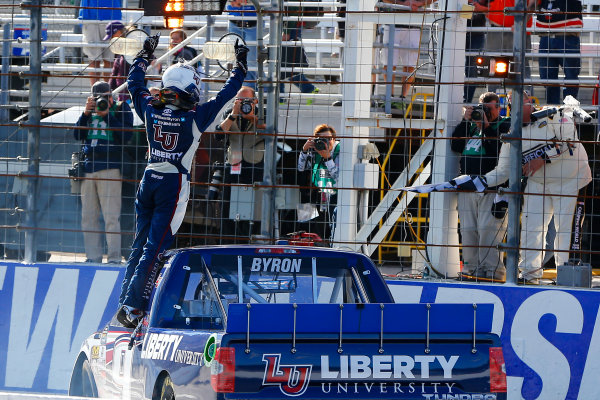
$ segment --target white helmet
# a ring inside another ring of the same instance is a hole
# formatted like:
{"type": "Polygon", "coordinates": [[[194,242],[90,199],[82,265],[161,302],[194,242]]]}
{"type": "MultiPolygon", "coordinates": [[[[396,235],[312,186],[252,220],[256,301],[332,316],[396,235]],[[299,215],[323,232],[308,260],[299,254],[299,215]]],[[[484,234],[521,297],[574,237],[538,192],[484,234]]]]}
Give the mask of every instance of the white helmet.
{"type": "Polygon", "coordinates": [[[177,93],[177,100],[172,102],[174,105],[182,108],[191,109],[200,101],[200,91],[199,86],[201,82],[201,79],[194,67],[182,63],[178,63],[167,68],[162,77],[162,89],[170,89],[177,93]]]}

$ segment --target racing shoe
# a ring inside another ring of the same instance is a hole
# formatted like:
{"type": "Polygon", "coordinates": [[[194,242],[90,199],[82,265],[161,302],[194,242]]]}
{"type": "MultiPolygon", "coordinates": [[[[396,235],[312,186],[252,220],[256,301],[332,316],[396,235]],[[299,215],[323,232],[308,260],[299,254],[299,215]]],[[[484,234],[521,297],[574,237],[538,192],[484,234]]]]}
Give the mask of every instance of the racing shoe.
{"type": "Polygon", "coordinates": [[[134,308],[126,305],[123,305],[117,313],[116,318],[124,327],[132,329],[136,328],[139,323],[142,319],[144,315],[143,311],[134,308]]]}

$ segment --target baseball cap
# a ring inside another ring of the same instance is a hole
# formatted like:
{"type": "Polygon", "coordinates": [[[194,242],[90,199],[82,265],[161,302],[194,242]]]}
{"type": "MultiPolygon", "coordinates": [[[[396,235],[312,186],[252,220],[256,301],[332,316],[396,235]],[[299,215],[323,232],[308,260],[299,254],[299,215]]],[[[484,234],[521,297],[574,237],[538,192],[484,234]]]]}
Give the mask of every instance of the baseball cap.
{"type": "Polygon", "coordinates": [[[103,39],[103,41],[109,40],[117,31],[122,30],[126,27],[124,25],[122,22],[118,21],[112,21],[107,24],[105,29],[106,35],[103,39]]]}
{"type": "Polygon", "coordinates": [[[112,95],[111,94],[111,92],[110,87],[108,83],[104,81],[98,81],[92,86],[91,91],[93,97],[112,95]]]}

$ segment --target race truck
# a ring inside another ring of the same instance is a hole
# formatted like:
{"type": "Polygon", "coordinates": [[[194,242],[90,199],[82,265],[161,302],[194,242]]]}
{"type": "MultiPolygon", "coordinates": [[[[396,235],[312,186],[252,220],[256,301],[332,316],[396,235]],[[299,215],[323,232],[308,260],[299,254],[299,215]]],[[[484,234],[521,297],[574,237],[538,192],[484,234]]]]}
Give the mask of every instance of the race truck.
{"type": "Polygon", "coordinates": [[[506,375],[500,338],[491,332],[493,304],[394,304],[392,295],[378,270],[369,258],[358,253],[316,247],[266,246],[216,246],[175,250],[168,253],[157,279],[146,316],[136,329],[126,329],[113,318],[104,328],[84,341],[72,372],[69,395],[132,399],[349,399],[472,399],[489,400],[506,398],[506,375]]]}

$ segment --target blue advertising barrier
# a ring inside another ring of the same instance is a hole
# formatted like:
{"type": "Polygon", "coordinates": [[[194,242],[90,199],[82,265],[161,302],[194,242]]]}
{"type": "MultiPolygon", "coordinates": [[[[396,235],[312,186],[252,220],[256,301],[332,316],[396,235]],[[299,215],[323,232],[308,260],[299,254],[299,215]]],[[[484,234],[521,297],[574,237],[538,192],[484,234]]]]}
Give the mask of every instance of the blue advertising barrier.
{"type": "MultiPolygon", "coordinates": [[[[590,290],[566,289],[562,288],[406,281],[387,281],[397,303],[409,304],[426,303],[443,303],[466,304],[481,303],[494,304],[491,331],[501,336],[508,378],[509,399],[597,399],[597,378],[600,374],[600,292],[590,290]]],[[[8,390],[63,393],[67,391],[71,370],[81,344],[85,337],[102,327],[115,312],[124,269],[120,267],[76,265],[0,263],[0,376],[0,391],[8,390]]],[[[452,324],[452,315],[448,315],[447,326],[452,324]]]]}
{"type": "Polygon", "coordinates": [[[104,267],[92,265],[69,265],[43,264],[27,265],[12,263],[0,263],[0,351],[0,390],[11,390],[60,393],[66,393],[73,365],[83,340],[107,322],[116,311],[120,286],[124,272],[123,267],[104,267]]]}

